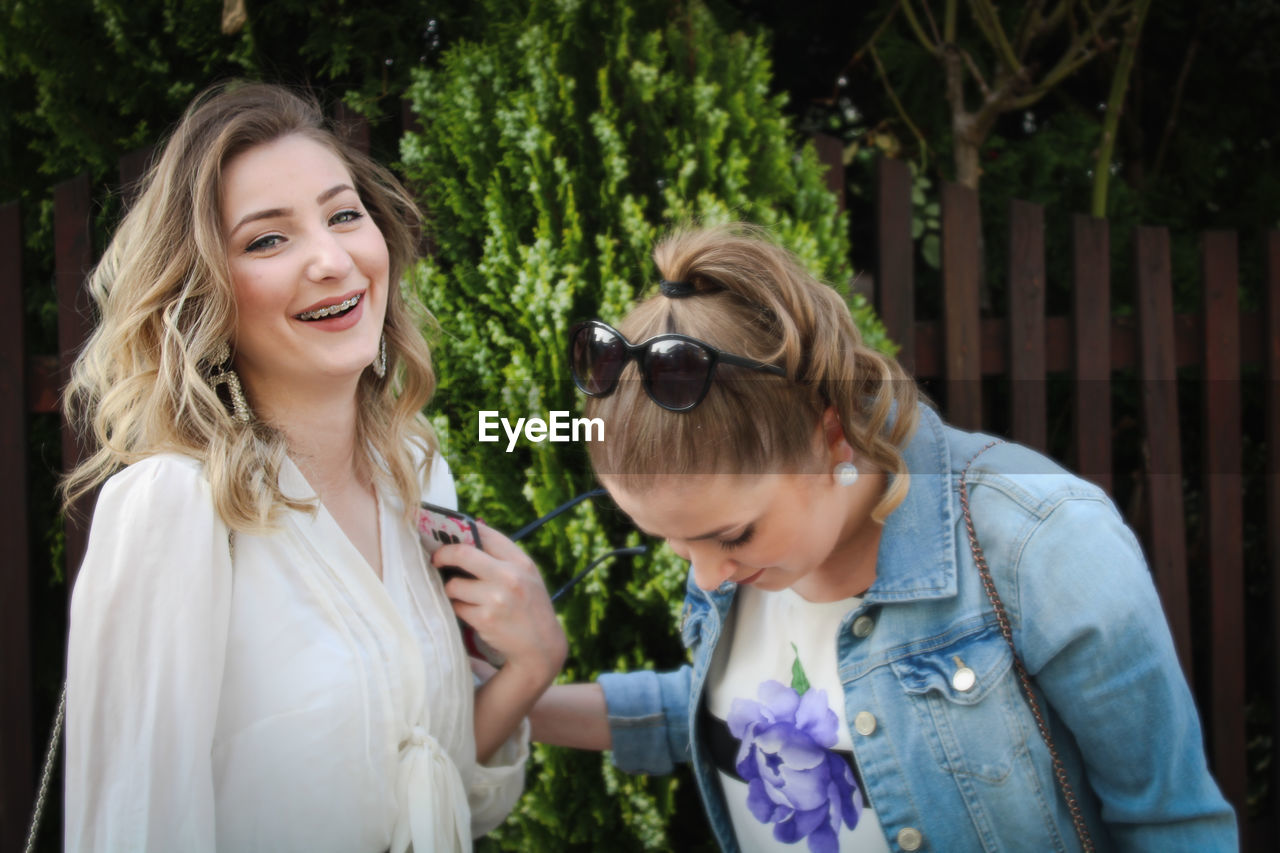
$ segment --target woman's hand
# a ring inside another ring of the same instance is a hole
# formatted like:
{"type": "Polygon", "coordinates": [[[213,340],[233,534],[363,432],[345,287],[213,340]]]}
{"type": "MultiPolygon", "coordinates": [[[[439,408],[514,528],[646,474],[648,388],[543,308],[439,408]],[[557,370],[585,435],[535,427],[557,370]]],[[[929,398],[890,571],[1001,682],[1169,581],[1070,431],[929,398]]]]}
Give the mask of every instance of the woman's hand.
{"type": "Polygon", "coordinates": [[[506,659],[504,664],[477,688],[475,702],[475,729],[477,760],[485,763],[518,725],[560,671],[567,653],[567,641],[553,610],[550,599],[539,572],[527,555],[506,537],[484,525],[479,525],[485,552],[468,545],[445,545],[433,554],[434,566],[457,566],[474,577],[454,577],[444,587],[458,617],[475,629],[481,639],[506,659]]]}
{"type": "Polygon", "coordinates": [[[474,578],[454,577],[444,587],[458,617],[476,630],[482,640],[505,658],[505,664],[541,678],[543,688],[550,683],[562,667],[567,651],[567,640],[555,615],[543,579],[530,558],[504,535],[478,522],[484,552],[469,546],[445,545],[432,556],[435,566],[456,566],[472,574],[474,578]]]}

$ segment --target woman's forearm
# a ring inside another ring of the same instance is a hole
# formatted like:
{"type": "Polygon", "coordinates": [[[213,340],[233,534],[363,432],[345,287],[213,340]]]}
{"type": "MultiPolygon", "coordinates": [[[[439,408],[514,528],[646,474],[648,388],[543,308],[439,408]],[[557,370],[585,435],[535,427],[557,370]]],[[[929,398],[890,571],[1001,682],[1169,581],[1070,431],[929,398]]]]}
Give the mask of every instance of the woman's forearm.
{"type": "Polygon", "coordinates": [[[554,671],[548,677],[509,665],[497,671],[476,690],[474,721],[477,762],[484,763],[498,750],[532,708],[554,676],[554,671]]]}
{"type": "Polygon", "coordinates": [[[549,744],[587,750],[603,751],[612,748],[606,703],[602,689],[595,683],[552,685],[536,703],[529,714],[533,740],[549,744]]]}

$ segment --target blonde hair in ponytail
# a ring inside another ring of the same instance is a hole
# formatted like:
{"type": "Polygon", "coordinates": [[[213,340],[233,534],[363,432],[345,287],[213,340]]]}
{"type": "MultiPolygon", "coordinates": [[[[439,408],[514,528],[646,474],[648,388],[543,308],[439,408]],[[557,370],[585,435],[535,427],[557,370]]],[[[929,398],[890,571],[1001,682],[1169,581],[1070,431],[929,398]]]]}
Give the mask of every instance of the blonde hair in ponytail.
{"type": "Polygon", "coordinates": [[[367,369],[359,381],[357,435],[361,449],[371,448],[370,470],[399,495],[407,512],[419,505],[424,472],[437,443],[421,412],[436,387],[428,346],[420,331],[421,316],[400,292],[399,281],[417,253],[420,213],[394,176],[329,130],[317,103],[288,89],[267,84],[241,83],[211,88],[193,101],[143,182],[139,196],[123,220],[88,284],[100,321],[75,363],[64,401],[68,418],[87,439],[92,452],[62,483],[67,504],[96,487],[119,468],[158,453],[175,452],[203,462],[218,513],[233,530],[248,531],[271,528],[279,508],[310,508],[283,495],[277,479],[287,451],[283,435],[262,422],[238,424],[210,385],[211,357],[220,343],[234,339],[236,311],[221,220],[221,176],[227,163],[247,150],[296,133],[329,147],[346,165],[356,190],[387,243],[390,263],[385,328],[387,379],[378,379],[367,369]]]}
{"type": "Polygon", "coordinates": [[[686,298],[650,297],[630,312],[618,329],[634,343],[669,331],[689,335],[728,352],[786,368],[786,378],[721,364],[705,400],[690,412],[672,413],[654,404],[643,391],[633,364],[628,365],[614,395],[588,400],[586,415],[604,419],[606,440],[588,444],[597,474],[628,477],[658,474],[760,474],[813,469],[812,436],[828,406],[834,406],[845,436],[859,457],[890,475],[888,488],[872,515],[881,522],[901,503],[909,487],[909,474],[901,452],[917,426],[917,387],[896,360],[865,345],[840,294],[811,275],[790,252],[777,245],[761,227],[739,224],[674,232],[655,248],[653,257],[663,280],[688,282],[696,292],[686,298]]]}

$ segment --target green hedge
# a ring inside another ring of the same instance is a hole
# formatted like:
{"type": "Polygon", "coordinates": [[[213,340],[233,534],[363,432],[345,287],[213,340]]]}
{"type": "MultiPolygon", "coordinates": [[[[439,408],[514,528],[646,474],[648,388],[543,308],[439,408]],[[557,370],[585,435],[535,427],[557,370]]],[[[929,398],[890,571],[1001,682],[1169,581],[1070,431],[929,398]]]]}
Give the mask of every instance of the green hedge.
{"type": "MultiPolygon", "coordinates": [[[[430,216],[433,253],[410,282],[441,324],[434,347],[441,384],[432,412],[458,479],[461,505],[508,531],[593,485],[583,445],[520,442],[514,451],[477,440],[479,410],[494,410],[511,419],[579,408],[565,365],[565,334],[572,322],[594,316],[615,321],[657,278],[648,252],[671,224],[744,219],[767,225],[819,275],[841,285],[849,280],[846,232],[810,145],[800,145],[783,114],[783,98],[771,93],[771,69],[761,40],[724,32],[700,3],[485,0],[488,30],[479,40],[451,46],[436,69],[417,73],[409,94],[423,128],[402,141],[403,165],[430,216]]],[[[597,755],[537,746],[528,777],[528,792],[509,821],[486,844],[521,850],[713,849],[688,775],[649,779],[619,774],[597,755]]],[[[664,548],[646,557],[604,564],[559,605],[571,648],[565,679],[585,680],[604,670],[678,666],[684,658],[673,628],[682,597],[685,565],[664,548]]],[[[528,545],[553,589],[603,551],[640,541],[606,500],[553,523],[528,545]]],[[[883,330],[861,298],[851,300],[855,318],[871,340],[885,346],[883,330]]]]}

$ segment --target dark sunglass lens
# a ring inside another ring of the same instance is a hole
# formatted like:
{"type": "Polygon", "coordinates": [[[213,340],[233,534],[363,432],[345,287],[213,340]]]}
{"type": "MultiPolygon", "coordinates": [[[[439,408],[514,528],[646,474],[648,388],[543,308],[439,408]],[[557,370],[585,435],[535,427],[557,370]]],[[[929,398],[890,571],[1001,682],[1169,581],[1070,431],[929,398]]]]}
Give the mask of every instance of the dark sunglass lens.
{"type": "Polygon", "coordinates": [[[576,382],[584,393],[594,396],[608,393],[620,374],[626,353],[623,341],[612,331],[595,326],[588,326],[579,330],[573,341],[571,368],[576,382]]]}
{"type": "Polygon", "coordinates": [[[656,342],[649,347],[646,359],[646,373],[649,392],[658,403],[669,408],[679,410],[691,408],[699,402],[704,392],[712,365],[711,355],[706,349],[688,341],[669,340],[656,342]]]}

